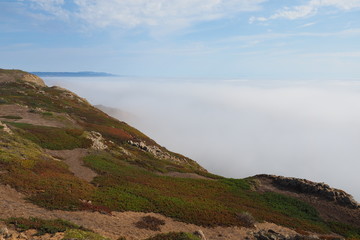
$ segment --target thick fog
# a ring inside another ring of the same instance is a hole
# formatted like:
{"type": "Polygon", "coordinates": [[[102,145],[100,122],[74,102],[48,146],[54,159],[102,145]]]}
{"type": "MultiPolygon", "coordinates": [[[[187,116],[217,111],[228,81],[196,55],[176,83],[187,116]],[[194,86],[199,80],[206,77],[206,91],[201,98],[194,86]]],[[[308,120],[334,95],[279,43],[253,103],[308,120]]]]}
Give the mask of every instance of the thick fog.
{"type": "Polygon", "coordinates": [[[276,81],[234,80],[202,80],[164,79],[160,80],[139,78],[46,78],[47,85],[59,85],[67,88],[86,98],[93,104],[100,104],[122,110],[114,113],[120,118],[142,131],[168,149],[185,155],[195,160],[211,172],[229,177],[240,178],[262,173],[299,177],[320,182],[325,182],[333,187],[340,188],[350,193],[359,201],[360,193],[360,82],[354,81],[276,81]]]}

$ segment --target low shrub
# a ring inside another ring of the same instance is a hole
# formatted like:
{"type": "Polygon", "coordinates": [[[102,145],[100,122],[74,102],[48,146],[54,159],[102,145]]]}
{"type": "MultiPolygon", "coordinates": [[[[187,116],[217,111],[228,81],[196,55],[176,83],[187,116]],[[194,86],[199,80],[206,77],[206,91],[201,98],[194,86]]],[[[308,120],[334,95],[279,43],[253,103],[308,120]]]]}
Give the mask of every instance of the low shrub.
{"type": "Polygon", "coordinates": [[[199,240],[201,239],[191,233],[179,232],[169,232],[171,233],[159,234],[154,236],[146,239],[147,240],[199,240]]]}
{"type": "Polygon", "coordinates": [[[89,124],[85,124],[85,126],[87,129],[88,130],[100,132],[103,136],[109,138],[114,141],[118,143],[121,143],[126,142],[129,140],[133,140],[133,136],[128,133],[128,132],[123,130],[123,129],[106,126],[102,125],[93,124],[87,123],[89,124]]]}
{"type": "Polygon", "coordinates": [[[245,227],[254,227],[256,222],[255,218],[248,212],[244,212],[236,214],[237,217],[242,224],[241,225],[245,227]]]}
{"type": "Polygon", "coordinates": [[[272,208],[286,215],[291,217],[296,218],[318,222],[322,222],[316,209],[310,205],[304,202],[297,199],[280,194],[271,192],[268,192],[261,195],[265,203],[272,208]]]}
{"type": "Polygon", "coordinates": [[[110,208],[103,206],[95,205],[91,203],[87,202],[82,202],[81,205],[80,209],[82,210],[95,212],[99,212],[99,213],[111,215],[111,211],[112,212],[110,208]]]}
{"type": "Polygon", "coordinates": [[[51,220],[45,220],[38,218],[10,218],[5,220],[6,224],[13,224],[18,231],[25,231],[30,229],[34,229],[37,230],[36,236],[37,235],[43,235],[47,233],[52,234],[54,234],[58,232],[64,232],[69,229],[81,229],[85,230],[85,228],[79,226],[67,221],[61,219],[51,220]]]}
{"type": "Polygon", "coordinates": [[[344,236],[349,239],[360,239],[360,227],[351,226],[347,224],[336,222],[328,222],[328,225],[332,231],[343,236],[344,236]]]}
{"type": "Polygon", "coordinates": [[[0,118],[10,119],[14,120],[18,120],[22,119],[22,117],[13,115],[6,115],[4,116],[0,116],[0,118]]]}
{"type": "Polygon", "coordinates": [[[78,229],[70,229],[66,231],[62,240],[75,240],[73,239],[80,240],[111,240],[100,235],[93,232],[85,231],[78,229]]]}
{"type": "Polygon", "coordinates": [[[42,112],[42,115],[45,116],[53,116],[53,113],[49,112],[42,112]]]}
{"type": "Polygon", "coordinates": [[[160,228],[161,225],[165,225],[165,221],[157,218],[156,217],[148,216],[144,216],[146,217],[142,217],[140,221],[136,222],[135,225],[137,228],[150,230],[154,231],[158,231],[162,230],[160,228]]]}

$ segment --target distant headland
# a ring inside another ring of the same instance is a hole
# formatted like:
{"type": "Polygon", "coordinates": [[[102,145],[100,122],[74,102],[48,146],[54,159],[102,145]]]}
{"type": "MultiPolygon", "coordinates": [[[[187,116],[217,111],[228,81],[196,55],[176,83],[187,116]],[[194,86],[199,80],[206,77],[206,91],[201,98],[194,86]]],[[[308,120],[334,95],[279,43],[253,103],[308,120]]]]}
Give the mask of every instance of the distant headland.
{"type": "Polygon", "coordinates": [[[102,72],[80,71],[82,72],[31,72],[31,73],[41,77],[110,77],[119,76],[114,74],[102,72]]]}

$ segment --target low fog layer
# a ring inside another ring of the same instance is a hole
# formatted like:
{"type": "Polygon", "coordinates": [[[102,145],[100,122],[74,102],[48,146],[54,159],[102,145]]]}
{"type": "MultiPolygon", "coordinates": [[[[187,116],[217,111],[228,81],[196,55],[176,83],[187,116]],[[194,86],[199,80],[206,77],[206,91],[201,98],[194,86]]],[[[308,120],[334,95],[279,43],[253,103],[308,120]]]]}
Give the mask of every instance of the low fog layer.
{"type": "Polygon", "coordinates": [[[168,79],[164,80],[124,78],[46,78],[47,85],[60,85],[69,89],[88,99],[93,104],[100,104],[121,110],[118,117],[139,129],[170,150],[181,153],[197,161],[211,172],[229,177],[240,178],[262,173],[297,177],[327,183],[333,187],[340,188],[350,193],[359,201],[360,193],[360,82],[350,81],[262,81],[228,80],[199,81],[168,79]]]}

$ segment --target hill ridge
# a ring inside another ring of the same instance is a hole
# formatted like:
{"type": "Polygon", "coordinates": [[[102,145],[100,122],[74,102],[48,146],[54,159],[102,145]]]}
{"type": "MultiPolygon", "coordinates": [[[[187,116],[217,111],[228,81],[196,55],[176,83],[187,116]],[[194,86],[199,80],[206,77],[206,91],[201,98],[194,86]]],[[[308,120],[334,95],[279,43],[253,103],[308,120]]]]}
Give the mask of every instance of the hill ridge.
{"type": "Polygon", "coordinates": [[[21,81],[25,82],[34,83],[40,86],[44,87],[46,86],[44,81],[39,77],[33,74],[19,70],[11,70],[1,69],[0,67],[0,83],[9,82],[21,81]]]}
{"type": "Polygon", "coordinates": [[[307,194],[311,194],[336,203],[343,206],[356,209],[360,208],[360,204],[354,199],[352,195],[342,190],[334,188],[331,188],[328,184],[310,181],[310,180],[291,177],[287,177],[274,175],[261,174],[254,177],[261,178],[267,178],[272,180],[274,184],[285,189],[302,193],[307,194]]]}

